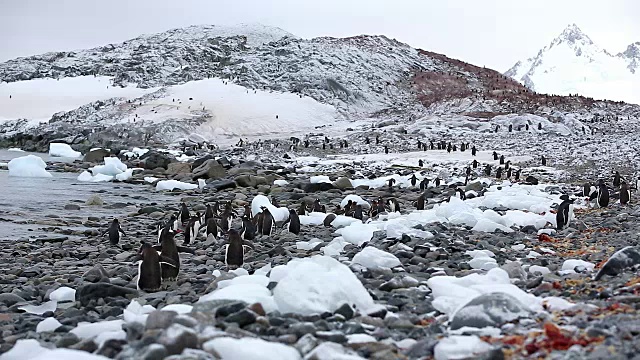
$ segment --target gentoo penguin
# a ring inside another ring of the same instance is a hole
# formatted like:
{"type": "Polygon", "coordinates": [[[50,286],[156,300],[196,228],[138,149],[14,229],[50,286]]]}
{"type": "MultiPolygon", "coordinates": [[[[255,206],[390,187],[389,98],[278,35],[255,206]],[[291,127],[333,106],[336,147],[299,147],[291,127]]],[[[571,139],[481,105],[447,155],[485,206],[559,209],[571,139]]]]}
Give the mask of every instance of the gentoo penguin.
{"type": "Polygon", "coordinates": [[[207,204],[204,218],[204,223],[207,224],[209,219],[214,218],[214,214],[212,206],[209,204],[207,204]]]}
{"type": "Polygon", "coordinates": [[[160,255],[171,260],[171,262],[161,263],[161,269],[162,279],[169,279],[171,280],[177,278],[179,272],[180,262],[178,251],[179,251],[174,239],[175,233],[173,230],[166,228],[161,232],[160,239],[160,244],[154,247],[156,250],[160,250],[160,255]]]}
{"type": "Polygon", "coordinates": [[[426,178],[424,178],[420,183],[420,190],[424,191],[427,188],[430,181],[430,179],[426,178]]]}
{"type": "Polygon", "coordinates": [[[289,222],[288,231],[294,234],[298,235],[300,232],[300,220],[295,210],[290,208],[289,213],[289,218],[287,221],[289,222]]]}
{"type": "Polygon", "coordinates": [[[624,181],[622,181],[620,185],[620,202],[623,206],[624,205],[628,204],[630,200],[630,190],[628,184],[624,181]]]}
{"type": "Polygon", "coordinates": [[[384,148],[385,154],[388,154],[389,153],[389,149],[387,145],[385,145],[384,148]]]}
{"type": "Polygon", "coordinates": [[[242,226],[241,233],[242,237],[246,240],[254,240],[257,232],[257,228],[256,226],[248,215],[243,215],[242,220],[242,226]]]}
{"type": "Polygon", "coordinates": [[[520,179],[521,169],[519,169],[515,171],[514,179],[515,181],[519,181],[520,179]]]}
{"type": "Polygon", "coordinates": [[[598,182],[597,198],[597,202],[599,207],[607,207],[609,203],[609,193],[608,189],[606,185],[602,179],[601,178],[598,182]]]}
{"type": "Polygon", "coordinates": [[[465,175],[469,176],[470,175],[472,171],[470,166],[467,166],[465,170],[465,175]]]}
{"type": "Polygon", "coordinates": [[[564,201],[559,205],[556,217],[557,226],[557,230],[562,230],[566,226],[568,226],[573,216],[573,200],[570,200],[568,195],[564,194],[559,198],[564,201]]]}
{"type": "Polygon", "coordinates": [[[231,210],[227,206],[221,216],[220,223],[220,228],[223,233],[227,233],[231,227],[233,220],[233,214],[231,210]]]}
{"type": "Polygon", "coordinates": [[[543,154],[541,157],[542,166],[546,166],[547,161],[545,157],[544,156],[543,154]]]}
{"type": "Polygon", "coordinates": [[[320,203],[319,199],[316,199],[313,204],[312,207],[312,212],[324,212],[326,211],[323,205],[320,205],[320,203]]]}
{"type": "Polygon", "coordinates": [[[484,170],[484,172],[486,176],[490,176],[491,174],[491,164],[487,164],[484,170]]]}
{"type": "Polygon", "coordinates": [[[509,167],[507,170],[506,174],[506,178],[509,179],[511,178],[512,174],[512,168],[509,167]]]}
{"type": "Polygon", "coordinates": [[[387,199],[387,203],[389,208],[391,212],[400,212],[400,206],[397,200],[398,199],[393,198],[388,200],[387,199]]]}
{"type": "Polygon", "coordinates": [[[597,191],[597,188],[589,183],[584,183],[583,186],[583,190],[582,195],[591,199],[596,198],[592,195],[597,191]]]}
{"type": "Polygon", "coordinates": [[[185,224],[190,218],[191,217],[187,206],[184,202],[181,204],[181,208],[179,212],[178,219],[180,220],[181,224],[185,224]]]}
{"type": "Polygon", "coordinates": [[[618,171],[615,171],[613,182],[613,187],[615,188],[619,188],[621,184],[621,177],[618,171]]]}
{"type": "Polygon", "coordinates": [[[492,156],[493,154],[493,160],[497,160],[499,159],[498,155],[496,151],[493,151],[492,156]]]}
{"type": "Polygon", "coordinates": [[[509,160],[505,162],[505,170],[509,170],[510,168],[510,166],[511,160],[509,160]]]}
{"type": "Polygon", "coordinates": [[[424,165],[424,161],[420,159],[418,163],[420,167],[423,167],[424,165]]]}
{"type": "Polygon", "coordinates": [[[499,160],[499,162],[502,166],[505,162],[505,159],[504,155],[500,155],[499,160]]]}
{"type": "Polygon", "coordinates": [[[386,210],[384,202],[382,198],[378,198],[377,202],[376,203],[376,213],[378,214],[386,212],[386,210]]]}
{"type": "Polygon", "coordinates": [[[112,246],[113,245],[117,245],[119,242],[121,235],[126,236],[125,232],[121,229],[118,219],[114,219],[111,223],[108,229],[103,235],[103,236],[107,234],[109,235],[109,240],[112,246]]]}
{"type": "Polygon", "coordinates": [[[475,145],[471,148],[472,156],[476,156],[477,152],[477,149],[476,149],[475,145]]]}
{"type": "Polygon", "coordinates": [[[138,265],[138,270],[137,289],[148,292],[153,292],[160,289],[162,281],[162,273],[161,266],[176,266],[172,259],[159,255],[158,253],[149,243],[143,242],[139,251],[138,258],[141,258],[138,265]]]}
{"type": "Polygon", "coordinates": [[[441,182],[441,179],[439,177],[435,177],[437,178],[434,181],[435,187],[439,187],[441,182]]]}
{"type": "Polygon", "coordinates": [[[353,214],[352,216],[357,219],[362,220],[363,220],[363,210],[362,205],[358,204],[357,204],[354,209],[353,214]]]}
{"type": "Polygon", "coordinates": [[[387,181],[388,183],[388,189],[391,190],[392,190],[393,186],[396,182],[397,181],[393,178],[391,178],[387,181]]]}
{"type": "Polygon", "coordinates": [[[208,239],[211,234],[215,240],[216,239],[220,236],[219,235],[217,223],[215,218],[209,218],[206,222],[206,235],[208,239]]]}
{"type": "Polygon", "coordinates": [[[244,208],[243,216],[247,216],[250,219],[254,217],[252,216],[251,203],[250,205],[249,203],[245,205],[244,208]]]}
{"type": "Polygon", "coordinates": [[[195,241],[203,224],[201,216],[199,212],[196,215],[190,218],[187,223],[185,231],[185,237],[184,244],[190,244],[191,240],[195,241]]]}
{"type": "Polygon", "coordinates": [[[268,209],[269,208],[267,208],[263,206],[261,207],[262,211],[262,219],[261,230],[262,230],[261,234],[264,235],[270,236],[271,235],[274,222],[272,215],[268,209]]]}
{"type": "Polygon", "coordinates": [[[302,201],[299,208],[298,207],[298,212],[297,212],[299,216],[302,215],[302,216],[307,215],[307,206],[305,202],[303,201],[302,201]]]}
{"type": "Polygon", "coordinates": [[[240,267],[244,264],[245,245],[238,231],[234,229],[230,229],[228,233],[229,243],[226,247],[225,256],[225,264],[228,266],[240,267]]]}
{"type": "Polygon", "coordinates": [[[457,188],[456,191],[456,195],[459,199],[464,200],[466,200],[466,195],[464,191],[460,188],[457,188]]]}
{"type": "Polygon", "coordinates": [[[476,169],[477,168],[479,164],[477,160],[475,158],[472,163],[473,170],[474,169],[476,169]]]}
{"type": "Polygon", "coordinates": [[[502,174],[503,170],[502,167],[498,167],[496,171],[496,177],[497,179],[501,179],[502,178],[502,174]]]}
{"type": "Polygon", "coordinates": [[[417,178],[415,174],[416,173],[412,174],[411,179],[410,177],[410,182],[413,187],[415,187],[415,186],[417,182],[417,178]]]}

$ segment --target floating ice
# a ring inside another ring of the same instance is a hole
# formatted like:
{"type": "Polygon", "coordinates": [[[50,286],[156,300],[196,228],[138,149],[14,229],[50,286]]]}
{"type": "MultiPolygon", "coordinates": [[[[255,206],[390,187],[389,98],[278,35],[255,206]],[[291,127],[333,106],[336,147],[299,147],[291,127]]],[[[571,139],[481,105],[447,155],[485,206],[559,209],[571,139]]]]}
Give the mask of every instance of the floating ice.
{"type": "Polygon", "coordinates": [[[47,332],[55,331],[58,328],[63,325],[59,322],[59,321],[52,317],[50,317],[43,320],[39,323],[37,324],[36,329],[36,333],[47,332]]]}
{"type": "Polygon", "coordinates": [[[50,143],[49,150],[49,155],[53,157],[59,157],[76,158],[81,156],[81,153],[72,149],[70,145],[63,143],[50,143]]]}
{"type": "Polygon", "coordinates": [[[270,342],[257,338],[245,338],[237,339],[229,337],[219,337],[212,340],[205,342],[202,346],[205,351],[218,354],[221,360],[254,360],[258,359],[263,360],[300,360],[301,356],[295,348],[276,342],[270,342]]]}
{"type": "Polygon", "coordinates": [[[163,181],[159,181],[156,185],[156,190],[158,191],[167,190],[171,191],[175,189],[186,190],[192,190],[198,188],[198,185],[194,184],[186,183],[175,180],[161,180],[163,181]]]}
{"type": "Polygon", "coordinates": [[[115,178],[112,176],[102,174],[98,174],[94,176],[89,172],[87,171],[83,171],[77,178],[78,181],[89,182],[108,182],[113,180],[115,178]]]}
{"type": "Polygon", "coordinates": [[[9,176],[22,177],[52,177],[52,174],[46,171],[46,164],[40,157],[33,155],[28,155],[26,156],[20,157],[12,159],[7,165],[9,170],[9,176]]]}
{"type": "Polygon", "coordinates": [[[367,246],[354,256],[352,260],[353,263],[361,265],[371,269],[380,268],[392,268],[397,266],[401,266],[400,260],[394,255],[384,251],[378,249],[372,246],[367,246]]]}
{"type": "Polygon", "coordinates": [[[17,308],[31,314],[41,315],[45,313],[46,312],[53,312],[56,310],[57,306],[57,301],[48,301],[38,306],[30,305],[24,305],[17,308]]]}
{"type": "Polygon", "coordinates": [[[116,157],[104,157],[104,165],[97,165],[89,169],[92,173],[94,175],[102,174],[111,176],[115,176],[124,172],[127,170],[127,165],[123,163],[116,157]]]}

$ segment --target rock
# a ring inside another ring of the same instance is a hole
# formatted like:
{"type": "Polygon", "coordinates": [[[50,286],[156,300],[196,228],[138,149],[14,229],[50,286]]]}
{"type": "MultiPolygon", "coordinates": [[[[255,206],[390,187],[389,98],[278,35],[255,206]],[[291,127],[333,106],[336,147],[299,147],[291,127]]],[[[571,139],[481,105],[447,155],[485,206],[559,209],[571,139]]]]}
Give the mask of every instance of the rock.
{"type": "Polygon", "coordinates": [[[234,179],[237,185],[241,187],[256,187],[260,185],[266,185],[268,184],[267,179],[261,176],[256,176],[250,175],[246,174],[248,175],[241,175],[237,177],[234,179]]]}
{"type": "Polygon", "coordinates": [[[0,294],[0,303],[4,303],[5,305],[9,307],[15,304],[26,302],[27,301],[23,298],[19,296],[12,293],[4,293],[0,294]]]}
{"type": "Polygon", "coordinates": [[[151,206],[146,206],[148,207],[144,207],[138,210],[138,214],[146,214],[159,213],[163,213],[163,210],[157,207],[151,206]]]}
{"type": "Polygon", "coordinates": [[[354,187],[353,186],[350,179],[345,177],[341,177],[334,181],[332,185],[336,188],[343,190],[347,189],[351,189],[354,187]]]}
{"type": "Polygon", "coordinates": [[[340,306],[337,310],[335,310],[334,314],[338,314],[342,316],[347,320],[348,320],[352,319],[355,315],[355,311],[349,304],[345,303],[344,304],[340,306]]]}
{"type": "Polygon", "coordinates": [[[526,177],[525,182],[530,184],[533,185],[538,185],[539,182],[538,179],[533,176],[527,176],[527,179],[526,177]]]}
{"type": "Polygon", "coordinates": [[[307,334],[298,339],[294,346],[303,356],[310,352],[317,346],[318,346],[318,340],[311,334],[307,334]]]}
{"type": "Polygon", "coordinates": [[[193,169],[192,173],[192,177],[194,180],[201,179],[218,179],[222,178],[226,176],[226,171],[224,167],[219,163],[215,160],[209,159],[196,168],[193,169]]]}
{"type": "Polygon", "coordinates": [[[334,185],[330,183],[307,183],[304,187],[304,191],[307,193],[312,193],[322,191],[327,191],[333,189],[335,189],[334,185]]]}
{"type": "Polygon", "coordinates": [[[518,261],[514,261],[505,264],[500,268],[506,271],[510,278],[515,279],[519,279],[526,280],[527,276],[526,272],[522,269],[521,263],[518,261]]]}
{"type": "Polygon", "coordinates": [[[89,284],[79,287],[76,292],[76,301],[78,301],[84,306],[86,306],[90,300],[111,297],[115,297],[138,296],[138,291],[133,289],[106,283],[97,283],[95,284],[89,284]]]}
{"type": "Polygon", "coordinates": [[[465,187],[465,191],[472,191],[479,192],[484,189],[484,187],[482,183],[478,181],[470,183],[465,187]]]}
{"type": "Polygon", "coordinates": [[[80,206],[76,204],[66,204],[64,207],[65,210],[80,210],[80,206]]]}
{"type": "Polygon", "coordinates": [[[432,358],[435,346],[438,342],[438,340],[434,338],[424,338],[426,339],[421,339],[417,341],[414,345],[410,347],[406,353],[407,356],[413,359],[432,358]]]}
{"type": "Polygon", "coordinates": [[[104,356],[108,358],[114,358],[122,351],[124,346],[127,342],[125,340],[117,339],[109,339],[103,343],[103,344],[98,350],[95,354],[104,356]]]}
{"type": "Polygon", "coordinates": [[[164,172],[168,175],[186,174],[190,174],[191,172],[191,164],[187,163],[178,162],[174,162],[169,164],[168,165],[167,170],[164,172]]]}
{"type": "Polygon", "coordinates": [[[163,345],[159,344],[150,344],[139,357],[139,359],[144,360],[161,360],[166,358],[169,354],[167,350],[163,345]]]}
{"type": "Polygon", "coordinates": [[[625,269],[631,267],[640,263],[640,251],[632,246],[628,246],[613,254],[601,268],[594,278],[594,280],[599,280],[602,276],[607,275],[613,276],[617,275],[625,269]]]}
{"type": "Polygon", "coordinates": [[[531,313],[519,300],[512,296],[505,293],[490,293],[478,296],[456,312],[451,321],[451,329],[454,330],[464,327],[473,327],[477,328],[490,327],[498,327],[507,322],[524,317],[528,317],[531,313]]]}
{"type": "Polygon", "coordinates": [[[246,309],[243,309],[235,313],[228,315],[224,320],[225,322],[232,323],[237,323],[241,327],[251,324],[255,323],[257,316],[257,314],[250,310],[246,309]]]}
{"type": "Polygon", "coordinates": [[[143,161],[143,168],[152,170],[154,169],[159,168],[167,169],[169,164],[175,160],[171,155],[159,152],[154,150],[150,150],[139,158],[143,161]]]}
{"type": "Polygon", "coordinates": [[[239,311],[247,306],[247,304],[241,301],[233,300],[211,300],[213,301],[199,302],[195,304],[194,303],[191,313],[203,312],[207,313],[211,313],[217,316],[226,316],[239,311]]]}
{"type": "Polygon", "coordinates": [[[93,194],[85,203],[85,205],[90,206],[102,206],[104,203],[100,196],[96,194],[93,194]]]}
{"type": "Polygon", "coordinates": [[[110,157],[111,153],[107,150],[102,148],[97,148],[99,149],[94,149],[88,152],[84,155],[83,161],[86,162],[97,163],[102,162],[105,157],[110,157]]]}
{"type": "Polygon", "coordinates": [[[152,329],[165,329],[169,327],[173,322],[175,318],[178,314],[173,311],[163,311],[157,310],[152,312],[148,315],[145,327],[147,330],[152,329]]]}
{"type": "Polygon", "coordinates": [[[183,349],[190,348],[194,349],[198,348],[198,336],[194,330],[179,324],[174,324],[166,329],[162,334],[158,340],[158,343],[164,345],[168,353],[172,355],[182,353],[183,349]]]}
{"type": "Polygon", "coordinates": [[[204,189],[212,189],[218,191],[219,191],[236,188],[237,186],[236,182],[232,180],[226,180],[222,179],[224,180],[218,180],[210,182],[205,185],[204,189]]]}
{"type": "Polygon", "coordinates": [[[209,160],[213,160],[215,159],[214,155],[209,154],[195,160],[192,164],[192,169],[195,169],[199,167],[204,163],[209,160]]]}
{"type": "Polygon", "coordinates": [[[82,277],[85,280],[89,282],[96,283],[101,281],[105,282],[109,282],[109,275],[104,268],[100,265],[96,265],[91,269],[86,272],[82,277]]]}

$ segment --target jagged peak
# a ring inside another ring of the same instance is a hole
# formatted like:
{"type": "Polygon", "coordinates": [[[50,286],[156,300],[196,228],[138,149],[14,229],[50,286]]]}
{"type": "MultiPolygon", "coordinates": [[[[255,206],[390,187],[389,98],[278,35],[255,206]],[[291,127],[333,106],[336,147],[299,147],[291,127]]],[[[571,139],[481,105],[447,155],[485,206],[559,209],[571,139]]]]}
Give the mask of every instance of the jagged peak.
{"type": "Polygon", "coordinates": [[[590,45],[594,44],[592,40],[574,23],[568,25],[563,31],[552,43],[553,44],[559,43],[565,41],[571,44],[581,41],[585,43],[590,45]]]}
{"type": "Polygon", "coordinates": [[[627,47],[625,51],[619,54],[618,55],[618,56],[622,56],[628,58],[640,58],[640,42],[634,42],[627,47]]]}

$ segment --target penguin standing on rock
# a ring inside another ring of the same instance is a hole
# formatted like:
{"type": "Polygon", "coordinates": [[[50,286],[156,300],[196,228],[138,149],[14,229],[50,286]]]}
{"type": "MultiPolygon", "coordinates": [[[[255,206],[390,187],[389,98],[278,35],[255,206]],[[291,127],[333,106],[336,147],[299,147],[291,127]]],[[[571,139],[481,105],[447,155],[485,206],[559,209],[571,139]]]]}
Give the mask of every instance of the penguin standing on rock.
{"type": "Polygon", "coordinates": [[[226,247],[225,256],[225,263],[227,266],[240,267],[244,264],[245,246],[250,247],[250,245],[245,245],[245,243],[236,229],[230,229],[228,233],[229,243],[226,247]]]}
{"type": "Polygon", "coordinates": [[[613,182],[613,187],[615,188],[619,188],[621,184],[621,177],[618,171],[615,171],[613,182]]]}
{"type": "Polygon", "coordinates": [[[360,220],[363,220],[363,209],[362,205],[358,204],[357,204],[354,209],[352,217],[360,220]]]}
{"type": "Polygon", "coordinates": [[[626,205],[629,203],[630,199],[630,190],[628,184],[624,181],[622,181],[620,185],[620,204],[622,205],[626,205]]]}
{"type": "Polygon", "coordinates": [[[254,240],[257,232],[257,228],[248,215],[249,214],[245,214],[242,218],[242,224],[241,235],[243,239],[248,240],[254,240]]]}
{"type": "Polygon", "coordinates": [[[565,227],[569,225],[570,222],[573,217],[573,209],[574,205],[573,204],[574,200],[569,199],[569,196],[565,194],[559,198],[564,201],[559,205],[556,215],[557,230],[561,230],[565,227]]]}
{"type": "Polygon", "coordinates": [[[268,209],[268,208],[262,206],[261,227],[260,227],[262,231],[261,234],[263,235],[270,236],[272,232],[272,229],[274,224],[274,220],[272,215],[268,209]]]}
{"type": "Polygon", "coordinates": [[[174,237],[176,232],[168,228],[162,230],[160,237],[160,244],[153,247],[155,250],[160,251],[161,257],[169,259],[169,260],[161,263],[162,280],[172,280],[177,278],[179,272],[180,264],[179,252],[183,252],[194,253],[194,251],[190,249],[176,245],[174,237]]]}
{"type": "Polygon", "coordinates": [[[179,212],[178,219],[180,220],[181,224],[186,224],[191,217],[187,206],[184,202],[181,204],[181,208],[179,212]]]}
{"type": "Polygon", "coordinates": [[[541,160],[542,166],[546,166],[547,164],[547,160],[544,156],[543,154],[541,157],[541,160]]]}
{"type": "Polygon", "coordinates": [[[400,206],[397,200],[397,199],[394,198],[387,200],[388,206],[391,212],[400,212],[400,206]]]}
{"type": "Polygon", "coordinates": [[[111,245],[117,245],[119,242],[122,233],[122,236],[126,236],[125,232],[124,232],[120,226],[118,219],[114,219],[111,223],[108,229],[103,235],[103,236],[108,234],[111,245]]]}
{"type": "Polygon", "coordinates": [[[289,213],[289,219],[286,221],[289,223],[288,230],[290,232],[297,235],[300,233],[300,220],[295,210],[290,208],[289,213]]]}
{"type": "Polygon", "coordinates": [[[424,178],[420,183],[420,190],[423,191],[427,188],[430,181],[428,178],[424,178]]]}
{"type": "Polygon", "coordinates": [[[158,291],[160,289],[162,281],[162,271],[161,267],[164,263],[167,266],[177,266],[172,259],[159,255],[149,243],[143,242],[139,251],[138,257],[139,261],[138,268],[137,289],[140,290],[150,292],[158,291]]]}
{"type": "Polygon", "coordinates": [[[208,236],[213,236],[214,239],[217,239],[219,237],[219,233],[217,223],[215,218],[209,218],[206,222],[206,235],[208,239],[210,237],[208,236]]]}
{"type": "Polygon", "coordinates": [[[412,174],[411,179],[410,177],[410,182],[413,187],[415,187],[415,186],[417,182],[417,178],[415,174],[416,173],[412,174]]]}
{"type": "Polygon", "coordinates": [[[597,197],[597,203],[599,207],[607,207],[609,203],[610,195],[608,189],[606,185],[602,179],[601,178],[598,182],[597,197]]]}
{"type": "Polygon", "coordinates": [[[397,181],[393,178],[390,178],[388,181],[388,188],[390,192],[391,190],[392,192],[393,186],[396,182],[397,181]]]}
{"type": "Polygon", "coordinates": [[[415,204],[417,210],[424,210],[425,208],[425,195],[423,194],[421,194],[418,198],[415,204]]]}

